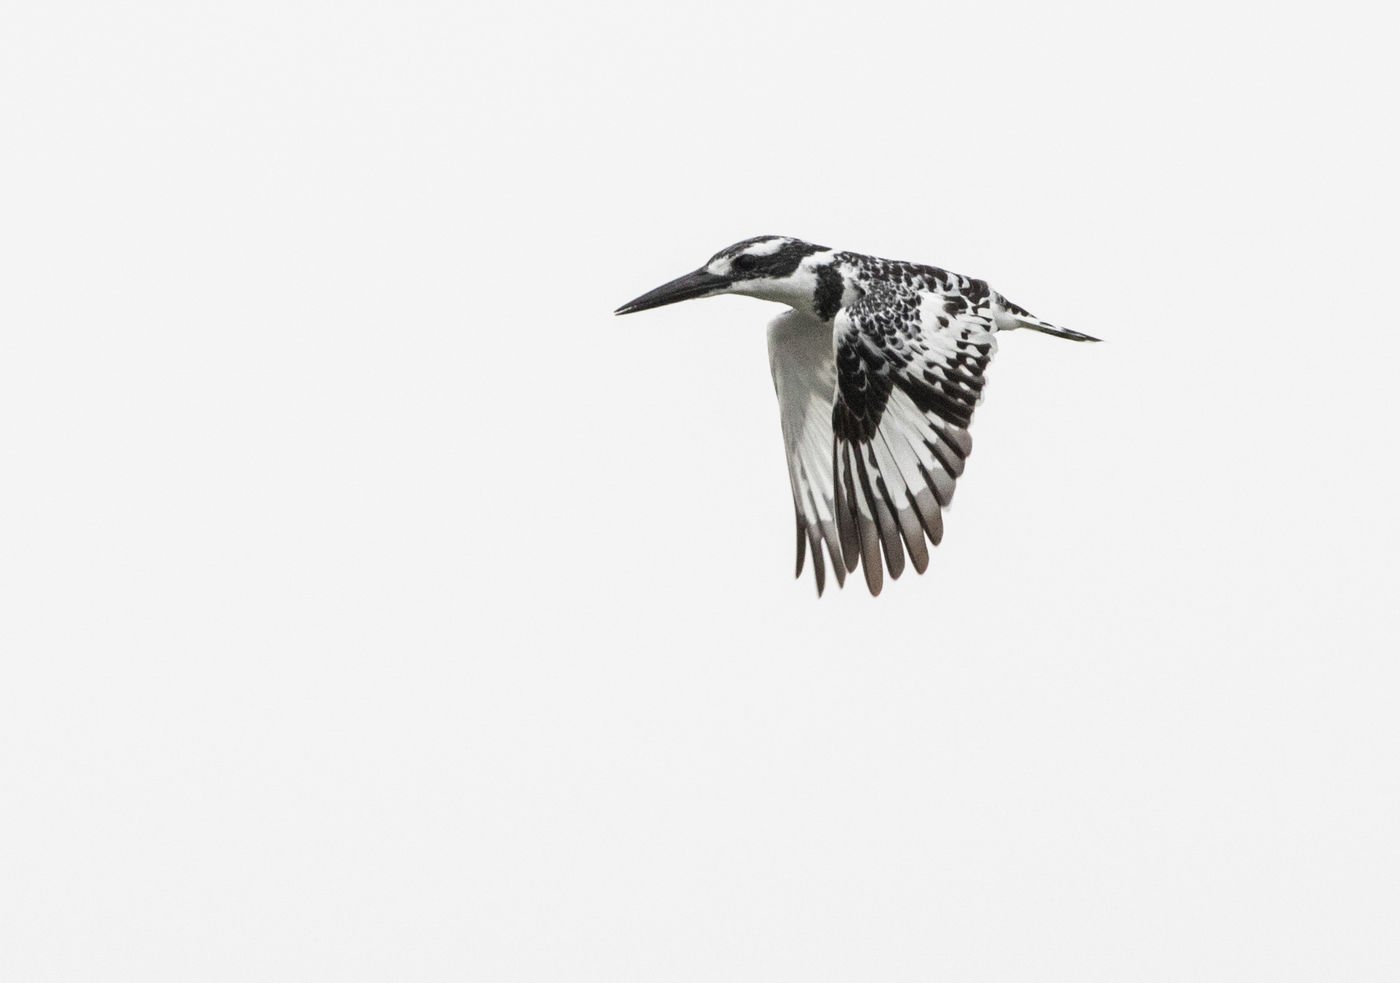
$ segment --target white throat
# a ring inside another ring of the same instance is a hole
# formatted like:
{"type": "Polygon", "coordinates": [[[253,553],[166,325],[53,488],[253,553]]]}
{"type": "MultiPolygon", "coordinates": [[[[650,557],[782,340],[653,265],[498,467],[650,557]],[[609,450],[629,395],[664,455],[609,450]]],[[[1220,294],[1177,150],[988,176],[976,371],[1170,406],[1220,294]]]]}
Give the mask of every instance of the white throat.
{"type": "Polygon", "coordinates": [[[816,313],[816,297],[819,285],[819,268],[833,263],[833,252],[826,251],[806,257],[792,274],[782,279],[764,278],[737,281],[729,288],[729,292],[787,305],[800,313],[811,315],[816,313]]]}

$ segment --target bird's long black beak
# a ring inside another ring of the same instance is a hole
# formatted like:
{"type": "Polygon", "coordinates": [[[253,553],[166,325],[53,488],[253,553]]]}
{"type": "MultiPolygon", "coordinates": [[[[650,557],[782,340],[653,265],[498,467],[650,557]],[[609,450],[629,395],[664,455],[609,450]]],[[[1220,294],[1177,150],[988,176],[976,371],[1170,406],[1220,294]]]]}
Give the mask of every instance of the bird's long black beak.
{"type": "Polygon", "coordinates": [[[712,294],[721,290],[731,282],[729,278],[713,274],[701,269],[682,276],[646,293],[617,309],[614,313],[618,315],[634,313],[712,294]]]}

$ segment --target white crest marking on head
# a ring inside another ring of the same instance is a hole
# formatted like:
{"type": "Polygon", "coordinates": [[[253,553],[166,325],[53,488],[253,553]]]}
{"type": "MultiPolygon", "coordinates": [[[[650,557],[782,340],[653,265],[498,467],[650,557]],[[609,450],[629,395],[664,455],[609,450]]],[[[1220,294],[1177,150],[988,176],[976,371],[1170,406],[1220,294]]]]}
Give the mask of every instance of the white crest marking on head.
{"type": "Polygon", "coordinates": [[[790,241],[780,237],[776,237],[771,239],[753,244],[746,248],[741,254],[747,254],[757,256],[770,255],[777,252],[790,241]]]}

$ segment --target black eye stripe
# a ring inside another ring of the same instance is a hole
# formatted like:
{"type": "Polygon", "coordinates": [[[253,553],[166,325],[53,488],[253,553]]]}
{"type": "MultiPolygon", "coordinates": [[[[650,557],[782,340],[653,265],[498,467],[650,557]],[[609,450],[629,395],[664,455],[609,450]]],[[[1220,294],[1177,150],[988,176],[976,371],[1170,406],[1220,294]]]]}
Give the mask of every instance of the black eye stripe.
{"type": "Polygon", "coordinates": [[[789,276],[795,271],[805,257],[827,248],[802,241],[769,236],[763,236],[745,240],[734,244],[711,257],[707,265],[727,260],[733,273],[762,275],[777,278],[789,276]],[[748,251],[756,247],[765,247],[770,250],[757,255],[748,251]]]}

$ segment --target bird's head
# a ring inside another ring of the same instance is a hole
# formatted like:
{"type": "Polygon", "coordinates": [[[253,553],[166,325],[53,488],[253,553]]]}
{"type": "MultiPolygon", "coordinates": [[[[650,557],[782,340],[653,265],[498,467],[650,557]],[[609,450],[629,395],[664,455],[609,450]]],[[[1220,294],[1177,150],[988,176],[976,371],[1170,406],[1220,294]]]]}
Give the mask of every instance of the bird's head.
{"type": "Polygon", "coordinates": [[[700,268],[667,283],[618,308],[615,314],[629,314],[686,300],[723,294],[740,294],[787,304],[803,310],[812,310],[819,283],[818,267],[830,262],[835,253],[827,248],[789,237],[762,236],[736,243],[718,252],[700,268]]]}

